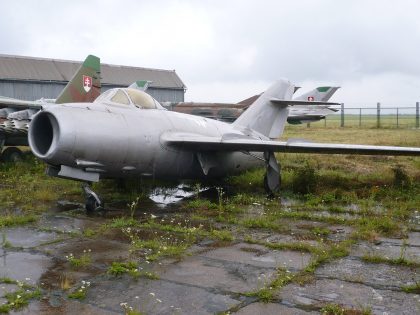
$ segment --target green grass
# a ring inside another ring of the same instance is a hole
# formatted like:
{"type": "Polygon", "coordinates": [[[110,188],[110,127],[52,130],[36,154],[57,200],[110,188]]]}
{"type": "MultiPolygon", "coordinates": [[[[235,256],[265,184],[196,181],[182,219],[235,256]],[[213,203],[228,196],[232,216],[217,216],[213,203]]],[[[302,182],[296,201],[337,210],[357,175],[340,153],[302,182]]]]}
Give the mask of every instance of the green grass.
{"type": "Polygon", "coordinates": [[[323,247],[318,247],[312,252],[313,256],[309,264],[305,267],[304,272],[310,273],[314,273],[316,269],[321,265],[336,259],[348,256],[350,248],[354,241],[344,241],[342,242],[329,244],[323,247]]]}
{"type": "Polygon", "coordinates": [[[15,310],[19,310],[23,308],[29,304],[30,300],[35,299],[41,299],[41,293],[40,289],[19,281],[4,277],[0,278],[0,283],[7,284],[15,284],[19,288],[11,292],[5,293],[4,298],[6,299],[6,303],[0,305],[0,313],[8,313],[15,310]]]}
{"type": "Polygon", "coordinates": [[[362,256],[362,260],[366,262],[373,263],[383,263],[393,265],[399,265],[419,268],[420,266],[420,262],[410,260],[404,257],[392,258],[385,257],[380,255],[375,255],[367,254],[362,256]]]}
{"type": "Polygon", "coordinates": [[[141,277],[153,280],[157,280],[160,278],[159,277],[156,273],[148,271],[143,271],[141,270],[142,268],[138,266],[138,264],[134,262],[113,262],[109,268],[108,269],[107,273],[114,276],[120,276],[124,274],[128,274],[135,279],[141,277]]]}
{"type": "Polygon", "coordinates": [[[91,264],[91,259],[90,252],[86,251],[84,251],[84,252],[79,258],[75,257],[71,252],[70,254],[66,256],[66,258],[72,268],[76,269],[80,268],[85,267],[91,264]]]}
{"type": "Polygon", "coordinates": [[[0,219],[0,227],[9,227],[13,226],[24,225],[30,223],[36,222],[38,218],[38,216],[31,214],[27,214],[29,215],[9,215],[1,216],[0,219]]]}
{"type": "Polygon", "coordinates": [[[372,313],[371,308],[369,307],[364,308],[360,310],[359,309],[347,308],[344,306],[339,305],[334,303],[330,303],[321,308],[320,313],[323,315],[371,315],[372,313]]]}
{"type": "Polygon", "coordinates": [[[261,301],[265,303],[271,302],[275,300],[275,294],[279,289],[283,287],[289,283],[293,280],[294,276],[291,272],[281,267],[277,268],[275,276],[273,280],[266,283],[264,283],[263,287],[255,291],[249,292],[244,295],[256,297],[261,301]]]}
{"type": "MultiPolygon", "coordinates": [[[[416,125],[416,119],[414,114],[398,114],[398,120],[397,122],[396,108],[390,109],[382,108],[383,113],[380,118],[380,130],[388,130],[385,128],[414,128],[416,125]]],[[[344,122],[344,128],[377,128],[377,118],[376,114],[364,114],[360,115],[359,109],[350,109],[345,109],[344,122]]],[[[326,119],[316,122],[310,124],[311,128],[317,128],[336,129],[340,127],[341,123],[341,115],[339,114],[328,115],[326,119]]],[[[306,124],[300,124],[302,125],[290,126],[291,127],[296,127],[307,128],[306,124]]],[[[412,112],[414,113],[415,108],[413,103],[412,112]]],[[[371,107],[375,107],[377,105],[373,103],[371,107]]]]}
{"type": "Polygon", "coordinates": [[[117,228],[132,227],[140,225],[138,224],[140,223],[136,220],[132,218],[126,217],[118,217],[120,218],[116,218],[112,219],[112,221],[108,226],[112,228],[117,228]]]}
{"type": "Polygon", "coordinates": [[[27,212],[36,212],[43,211],[48,207],[47,205],[61,198],[73,199],[80,200],[81,192],[79,184],[77,182],[50,177],[45,174],[45,164],[41,162],[31,155],[28,155],[22,162],[14,163],[0,163],[0,181],[1,185],[0,194],[0,203],[3,209],[13,209],[18,207],[27,212]]]}
{"type": "Polygon", "coordinates": [[[140,239],[133,242],[132,245],[133,250],[140,250],[142,249],[147,251],[144,258],[148,261],[155,261],[164,257],[171,257],[180,258],[184,254],[186,250],[191,244],[183,241],[171,241],[164,239],[140,240],[140,239]]]}
{"type": "Polygon", "coordinates": [[[206,199],[195,199],[186,203],[185,207],[188,208],[199,210],[211,210],[218,209],[218,205],[206,199]]]}
{"type": "Polygon", "coordinates": [[[225,241],[233,241],[235,238],[231,232],[227,230],[212,230],[209,234],[210,237],[218,240],[225,241]]]}
{"type": "Polygon", "coordinates": [[[416,283],[412,285],[404,286],[402,288],[403,291],[407,293],[411,293],[420,294],[420,282],[416,282],[416,283]]]}

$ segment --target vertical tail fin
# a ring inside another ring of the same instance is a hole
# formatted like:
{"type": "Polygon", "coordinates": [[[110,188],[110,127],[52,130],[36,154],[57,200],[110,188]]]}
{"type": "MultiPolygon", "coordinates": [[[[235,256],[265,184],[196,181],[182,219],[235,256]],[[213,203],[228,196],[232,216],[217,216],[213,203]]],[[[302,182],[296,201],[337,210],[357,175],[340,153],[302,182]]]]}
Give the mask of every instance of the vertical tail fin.
{"type": "Polygon", "coordinates": [[[294,87],[288,80],[280,80],[275,83],[256,99],[254,103],[232,124],[236,127],[243,129],[250,129],[270,138],[277,138],[282,134],[288,115],[288,107],[280,106],[271,103],[271,99],[291,100],[294,91],[294,87]]]}
{"type": "Polygon", "coordinates": [[[57,98],[55,103],[57,104],[77,102],[92,102],[99,96],[101,87],[100,74],[100,60],[97,56],[89,55],[57,98]]]}
{"type": "Polygon", "coordinates": [[[294,98],[294,100],[313,101],[320,101],[325,102],[329,100],[332,96],[340,87],[317,87],[317,88],[313,90],[301,95],[298,97],[294,98]]]}
{"type": "Polygon", "coordinates": [[[134,82],[128,87],[130,88],[137,89],[142,91],[146,91],[151,83],[152,83],[152,81],[144,80],[139,80],[134,82]]]}

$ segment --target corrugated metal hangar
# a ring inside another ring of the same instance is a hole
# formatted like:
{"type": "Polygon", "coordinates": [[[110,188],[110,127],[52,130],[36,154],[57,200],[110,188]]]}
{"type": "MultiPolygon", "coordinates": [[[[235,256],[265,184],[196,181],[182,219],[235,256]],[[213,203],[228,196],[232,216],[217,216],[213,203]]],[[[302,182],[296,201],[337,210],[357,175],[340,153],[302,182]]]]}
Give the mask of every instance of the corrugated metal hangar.
{"type": "MultiPolygon", "coordinates": [[[[81,62],[51,59],[6,55],[0,55],[0,95],[25,100],[36,100],[42,98],[56,98],[67,83],[80,66],[81,62]]],[[[174,70],[165,70],[115,65],[105,64],[101,64],[102,92],[111,88],[120,87],[125,87],[138,80],[146,80],[151,81],[148,89],[148,93],[161,102],[183,102],[186,87],[174,70]]]]}

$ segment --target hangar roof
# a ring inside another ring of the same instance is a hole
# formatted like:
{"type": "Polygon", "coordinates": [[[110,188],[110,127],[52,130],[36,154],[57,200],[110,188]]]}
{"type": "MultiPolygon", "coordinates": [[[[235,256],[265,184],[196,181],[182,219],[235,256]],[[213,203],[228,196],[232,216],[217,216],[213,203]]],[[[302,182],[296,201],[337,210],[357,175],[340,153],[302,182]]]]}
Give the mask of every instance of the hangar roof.
{"type": "MultiPolygon", "coordinates": [[[[64,60],[8,55],[4,55],[0,54],[0,79],[21,80],[52,81],[69,81],[82,62],[64,60]]],[[[101,63],[101,70],[102,84],[123,85],[128,85],[138,80],[147,80],[152,81],[149,87],[165,88],[186,89],[185,85],[174,70],[167,70],[146,68],[125,66],[106,64],[101,63]]]]}

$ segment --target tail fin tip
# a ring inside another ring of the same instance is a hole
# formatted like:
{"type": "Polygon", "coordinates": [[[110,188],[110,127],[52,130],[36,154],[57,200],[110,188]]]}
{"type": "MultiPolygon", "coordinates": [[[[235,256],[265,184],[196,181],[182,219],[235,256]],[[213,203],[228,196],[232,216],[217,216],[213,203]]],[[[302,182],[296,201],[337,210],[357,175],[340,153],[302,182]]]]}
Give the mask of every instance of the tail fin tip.
{"type": "Polygon", "coordinates": [[[83,66],[86,67],[91,68],[98,72],[100,71],[100,58],[94,55],[88,55],[83,63],[83,66]]]}

